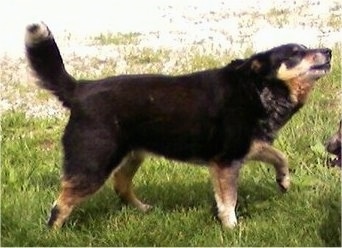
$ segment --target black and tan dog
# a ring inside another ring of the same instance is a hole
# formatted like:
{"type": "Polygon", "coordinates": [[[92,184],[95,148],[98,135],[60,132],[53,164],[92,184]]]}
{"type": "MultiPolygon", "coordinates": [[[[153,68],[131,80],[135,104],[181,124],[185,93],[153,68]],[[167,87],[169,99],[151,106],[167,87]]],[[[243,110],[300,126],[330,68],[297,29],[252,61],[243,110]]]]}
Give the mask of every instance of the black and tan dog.
{"type": "Polygon", "coordinates": [[[209,165],[218,211],[218,215],[224,227],[234,227],[237,222],[235,211],[237,196],[237,182],[240,169],[245,160],[257,160],[272,164],[276,171],[276,179],[282,190],[286,191],[289,186],[289,172],[287,160],[283,153],[271,146],[277,133],[286,123],[303,105],[315,81],[327,73],[330,69],[331,49],[309,49],[301,45],[293,44],[283,45],[261,53],[256,54],[247,59],[233,61],[225,67],[177,76],[153,75],[123,75],[92,81],[75,79],[66,72],[59,50],[50,31],[44,23],[28,25],[26,32],[26,51],[28,60],[41,82],[42,87],[51,91],[70,111],[70,117],[62,140],[64,148],[64,162],[61,191],[52,209],[48,225],[56,228],[61,226],[72,211],[74,207],[99,189],[111,174],[115,190],[122,199],[143,211],[148,210],[150,206],[141,202],[135,195],[132,188],[132,180],[142,161],[144,152],[146,151],[172,159],[209,165]]]}
{"type": "Polygon", "coordinates": [[[342,119],[339,123],[338,129],[337,130],[335,134],[334,134],[327,140],[326,145],[326,150],[331,154],[337,156],[333,159],[329,160],[329,165],[333,167],[337,166],[341,168],[342,164],[341,159],[341,155],[342,151],[341,148],[342,142],[341,138],[342,134],[342,119]]]}

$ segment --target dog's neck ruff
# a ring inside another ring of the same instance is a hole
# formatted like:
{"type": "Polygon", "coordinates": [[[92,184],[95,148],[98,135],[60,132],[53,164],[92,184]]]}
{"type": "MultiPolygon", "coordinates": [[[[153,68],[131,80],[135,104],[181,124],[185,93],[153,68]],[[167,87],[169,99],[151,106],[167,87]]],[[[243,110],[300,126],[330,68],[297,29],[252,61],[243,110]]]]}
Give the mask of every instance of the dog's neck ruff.
{"type": "Polygon", "coordinates": [[[276,137],[278,132],[290,119],[301,107],[302,105],[292,101],[288,89],[285,87],[272,87],[271,85],[267,85],[262,89],[260,91],[260,99],[265,112],[266,116],[259,121],[258,126],[256,130],[255,135],[258,139],[264,140],[272,143],[276,137]]]}

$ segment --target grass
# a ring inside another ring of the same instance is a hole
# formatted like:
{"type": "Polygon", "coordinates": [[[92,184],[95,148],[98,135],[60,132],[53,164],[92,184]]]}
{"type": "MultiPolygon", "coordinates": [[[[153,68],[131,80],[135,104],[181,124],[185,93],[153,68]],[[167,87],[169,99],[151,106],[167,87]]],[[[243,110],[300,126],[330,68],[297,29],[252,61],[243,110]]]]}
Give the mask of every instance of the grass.
{"type": "Polygon", "coordinates": [[[143,48],[139,53],[133,52],[129,53],[126,57],[125,55],[125,60],[132,64],[137,64],[135,65],[144,64],[154,64],[160,62],[163,58],[168,57],[169,53],[169,51],[163,49],[159,49],[155,50],[151,48],[143,48]]]}
{"type": "Polygon", "coordinates": [[[139,37],[142,35],[139,33],[133,32],[131,33],[122,33],[112,34],[114,33],[101,34],[95,37],[94,38],[95,43],[99,44],[100,45],[137,45],[139,42],[139,37]]]}
{"type": "Polygon", "coordinates": [[[342,19],[341,15],[333,14],[335,15],[330,15],[329,20],[327,23],[328,26],[338,29],[342,26],[342,19]]]}
{"type": "Polygon", "coordinates": [[[275,23],[277,26],[282,27],[286,24],[288,23],[288,19],[291,13],[292,12],[288,9],[284,9],[272,8],[266,14],[267,18],[271,23],[275,23]]]}
{"type": "MultiPolygon", "coordinates": [[[[239,196],[237,210],[239,225],[236,229],[228,231],[222,229],[213,215],[214,200],[207,170],[203,167],[189,166],[155,157],[148,158],[135,178],[136,192],[145,201],[154,205],[153,211],[143,214],[132,208],[121,204],[113,192],[109,182],[95,195],[75,210],[64,228],[58,232],[49,231],[45,224],[52,203],[58,191],[62,151],[59,139],[67,119],[47,118],[27,118],[24,112],[14,111],[4,113],[2,117],[1,178],[1,245],[6,246],[341,246],[341,197],[340,170],[334,168],[330,169],[325,166],[327,156],[323,144],[327,137],[334,132],[339,118],[340,108],[335,94],[340,90],[341,63],[334,63],[332,73],[319,81],[307,104],[280,133],[275,145],[288,155],[291,169],[292,187],[287,194],[280,194],[275,186],[273,169],[260,163],[248,163],[242,171],[239,184],[239,196]]],[[[224,60],[204,55],[194,55],[187,63],[186,68],[192,69],[217,66],[224,60]]],[[[341,53],[335,48],[335,61],[341,61],[341,53]]],[[[150,62],[136,60],[137,64],[150,62]]],[[[159,58],[151,61],[160,62],[159,58]]]]}

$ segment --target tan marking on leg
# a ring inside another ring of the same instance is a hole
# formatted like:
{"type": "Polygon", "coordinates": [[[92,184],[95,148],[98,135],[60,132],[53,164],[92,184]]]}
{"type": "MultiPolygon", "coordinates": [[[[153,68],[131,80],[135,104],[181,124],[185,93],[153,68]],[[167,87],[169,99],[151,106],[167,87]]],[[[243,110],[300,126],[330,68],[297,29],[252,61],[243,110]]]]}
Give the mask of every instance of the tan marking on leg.
{"type": "Polygon", "coordinates": [[[113,174],[113,180],[114,188],[117,193],[122,200],[126,203],[128,203],[139,209],[140,211],[145,212],[149,210],[151,206],[142,202],[138,199],[134,193],[132,180],[139,168],[144,158],[143,154],[140,152],[132,152],[124,159],[117,170],[113,174]]]}
{"type": "Polygon", "coordinates": [[[287,191],[290,185],[290,178],[289,173],[288,162],[286,156],[280,151],[273,147],[268,143],[261,141],[254,141],[251,146],[250,150],[247,156],[247,160],[259,161],[271,164],[273,165],[276,171],[276,180],[282,191],[287,191]]]}
{"type": "Polygon", "coordinates": [[[49,226],[55,229],[59,228],[63,225],[65,221],[69,216],[74,208],[83,201],[90,196],[96,192],[103,184],[103,182],[85,182],[85,180],[78,177],[76,177],[67,180],[63,179],[61,183],[61,192],[56,200],[52,209],[50,218],[48,222],[49,226]]]}
{"type": "Polygon", "coordinates": [[[223,226],[227,228],[233,228],[237,223],[237,219],[235,214],[235,210],[237,199],[237,184],[239,172],[241,165],[240,163],[234,163],[228,166],[221,166],[216,163],[210,163],[209,169],[214,190],[218,211],[218,216],[223,226]]]}
{"type": "Polygon", "coordinates": [[[61,186],[62,190],[54,204],[51,213],[49,224],[52,228],[57,229],[61,227],[64,223],[71,213],[74,207],[81,202],[86,197],[80,192],[75,191],[74,187],[72,183],[67,181],[62,181],[62,185],[61,186]],[[55,210],[56,212],[53,211],[55,210]]]}

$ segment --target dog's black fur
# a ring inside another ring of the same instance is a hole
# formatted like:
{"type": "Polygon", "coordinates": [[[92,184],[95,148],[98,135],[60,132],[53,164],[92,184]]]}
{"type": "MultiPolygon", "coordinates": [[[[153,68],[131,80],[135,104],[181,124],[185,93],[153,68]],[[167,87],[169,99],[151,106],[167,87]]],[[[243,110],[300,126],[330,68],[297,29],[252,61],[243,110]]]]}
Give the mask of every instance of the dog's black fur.
{"type": "MultiPolygon", "coordinates": [[[[64,157],[64,167],[62,183],[62,192],[53,210],[49,225],[59,226],[69,214],[71,210],[82,198],[95,192],[105,181],[112,172],[131,151],[147,151],[173,159],[215,164],[219,173],[214,177],[219,178],[225,168],[233,168],[232,164],[243,162],[251,151],[252,142],[259,141],[271,145],[278,131],[304,104],[308,89],[302,94],[297,89],[301,83],[313,82],[321,76],[313,76],[300,80],[290,80],[279,79],[279,68],[285,64],[288,71],[296,67],[310,53],[320,53],[327,57],[326,70],[330,67],[329,63],[331,54],[329,49],[310,50],[298,44],[288,44],[254,55],[247,59],[236,60],[224,67],[178,76],[154,75],[123,75],[92,81],[75,79],[66,72],[59,50],[49,30],[40,24],[28,26],[27,34],[26,51],[28,60],[40,79],[42,87],[52,91],[70,111],[70,118],[63,137],[64,157]],[[40,32],[45,34],[33,36],[40,32]]],[[[270,155],[252,155],[263,161],[279,161],[271,156],[278,156],[281,164],[287,168],[281,153],[276,151],[270,155]]]]}
{"type": "Polygon", "coordinates": [[[342,138],[341,140],[342,132],[342,120],[340,120],[337,131],[326,141],[326,148],[327,152],[331,154],[337,156],[333,159],[329,159],[328,162],[331,167],[337,166],[341,168],[342,164],[341,160],[341,156],[342,150],[341,151],[342,143],[342,138]]]}

